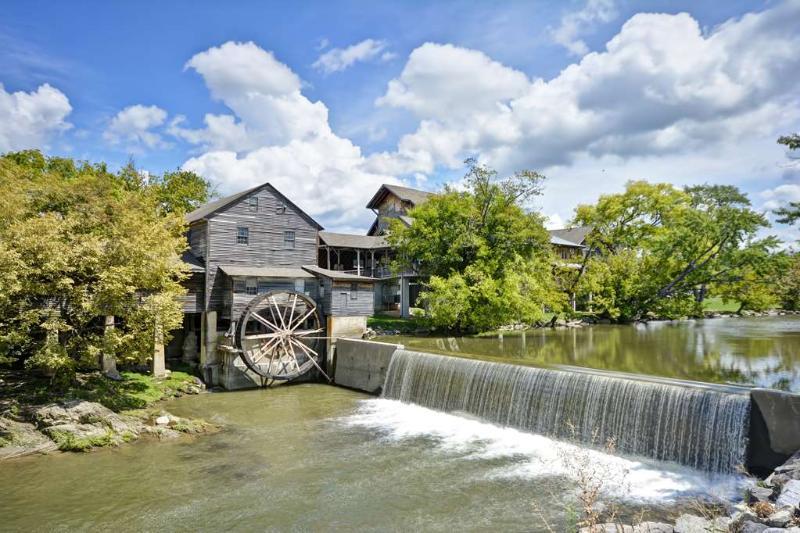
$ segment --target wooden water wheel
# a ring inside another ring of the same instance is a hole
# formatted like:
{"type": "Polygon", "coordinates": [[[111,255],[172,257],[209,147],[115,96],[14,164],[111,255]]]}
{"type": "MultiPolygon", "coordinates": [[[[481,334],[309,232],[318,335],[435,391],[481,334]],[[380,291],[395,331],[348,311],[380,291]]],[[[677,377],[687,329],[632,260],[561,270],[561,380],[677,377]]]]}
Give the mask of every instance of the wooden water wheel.
{"type": "Polygon", "coordinates": [[[244,362],[248,368],[263,378],[264,384],[268,386],[277,381],[289,381],[297,378],[316,368],[329,380],[322,367],[324,348],[324,330],[321,313],[318,305],[312,299],[301,293],[288,290],[280,290],[266,293],[255,297],[244,310],[238,323],[235,340],[244,362]]]}

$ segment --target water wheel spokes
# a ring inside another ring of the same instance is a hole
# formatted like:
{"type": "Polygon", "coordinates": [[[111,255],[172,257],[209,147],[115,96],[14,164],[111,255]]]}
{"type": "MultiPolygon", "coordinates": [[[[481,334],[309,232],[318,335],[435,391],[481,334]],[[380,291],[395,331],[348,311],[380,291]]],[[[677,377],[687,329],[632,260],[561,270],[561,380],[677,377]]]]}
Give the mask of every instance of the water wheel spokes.
{"type": "Polygon", "coordinates": [[[315,368],[330,381],[321,364],[325,339],[320,310],[316,303],[304,294],[292,291],[272,291],[254,298],[243,312],[237,328],[236,342],[243,360],[248,368],[263,378],[268,385],[275,381],[288,381],[296,378],[315,368]]]}

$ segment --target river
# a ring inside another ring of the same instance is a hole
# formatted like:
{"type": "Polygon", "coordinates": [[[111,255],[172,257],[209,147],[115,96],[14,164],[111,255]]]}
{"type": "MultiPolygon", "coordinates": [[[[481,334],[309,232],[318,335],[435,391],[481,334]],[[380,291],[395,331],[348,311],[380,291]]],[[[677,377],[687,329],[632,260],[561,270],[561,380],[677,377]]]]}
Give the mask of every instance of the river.
{"type": "Polygon", "coordinates": [[[6,531],[310,531],[333,530],[386,531],[543,531],[545,519],[555,531],[562,531],[573,520],[577,509],[574,476],[585,466],[602,473],[611,483],[605,487],[608,501],[619,501],[626,516],[643,510],[650,519],[673,514],[684,500],[695,495],[735,496],[743,480],[729,477],[714,478],[686,468],[611,455],[471,419],[319,384],[307,384],[274,389],[188,396],[170,402],[166,407],[177,415],[201,417],[223,424],[225,430],[216,434],[165,442],[141,442],[86,454],[58,454],[1,462],[0,530],[6,531]]]}
{"type": "Polygon", "coordinates": [[[509,332],[502,334],[458,337],[431,336],[427,337],[379,337],[381,341],[402,343],[409,349],[450,354],[493,361],[538,366],[568,365],[709,382],[744,384],[800,392],[800,315],[744,318],[722,318],[699,320],[661,321],[629,325],[599,325],[591,327],[560,329],[545,328],[523,332],[509,332]]]}

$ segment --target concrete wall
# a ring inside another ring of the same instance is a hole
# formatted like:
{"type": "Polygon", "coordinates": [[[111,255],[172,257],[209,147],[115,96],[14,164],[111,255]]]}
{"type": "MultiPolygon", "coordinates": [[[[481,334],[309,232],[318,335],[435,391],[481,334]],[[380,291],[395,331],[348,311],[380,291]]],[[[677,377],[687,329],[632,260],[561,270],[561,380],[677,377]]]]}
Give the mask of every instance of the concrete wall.
{"type": "Polygon", "coordinates": [[[333,376],[335,384],[377,395],[381,392],[392,355],[399,349],[403,349],[402,345],[384,343],[353,339],[339,338],[336,343],[333,376]]]}
{"type": "Polygon", "coordinates": [[[754,474],[765,475],[788,459],[793,454],[800,449],[800,395],[769,389],[752,389],[751,395],[750,448],[748,456],[748,470],[754,474]]]}

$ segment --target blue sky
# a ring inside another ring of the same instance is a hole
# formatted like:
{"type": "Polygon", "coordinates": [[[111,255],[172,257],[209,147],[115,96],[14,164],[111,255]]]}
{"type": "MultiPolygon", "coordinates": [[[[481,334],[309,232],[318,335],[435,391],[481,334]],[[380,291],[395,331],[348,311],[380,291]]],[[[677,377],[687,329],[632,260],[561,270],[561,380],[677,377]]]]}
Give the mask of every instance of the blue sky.
{"type": "MultiPolygon", "coordinates": [[[[282,3],[254,2],[5,2],[0,31],[0,151],[37,147],[48,152],[121,165],[132,156],[140,168],[155,173],[182,166],[205,174],[225,193],[270,180],[330,229],[365,230],[371,215],[362,206],[382,181],[393,181],[435,190],[463,173],[460,161],[475,155],[503,172],[535,167],[549,176],[545,195],[536,203],[555,225],[569,219],[575,203],[593,201],[599,194],[620,191],[627,179],[667,181],[680,185],[707,181],[736,184],[746,190],[761,209],[800,198],[800,173],[774,141],[778,134],[798,130],[800,65],[800,2],[690,2],[584,0],[569,2],[355,2],[282,3]]],[[[784,238],[797,238],[786,228],[776,228],[784,238]]]]}

